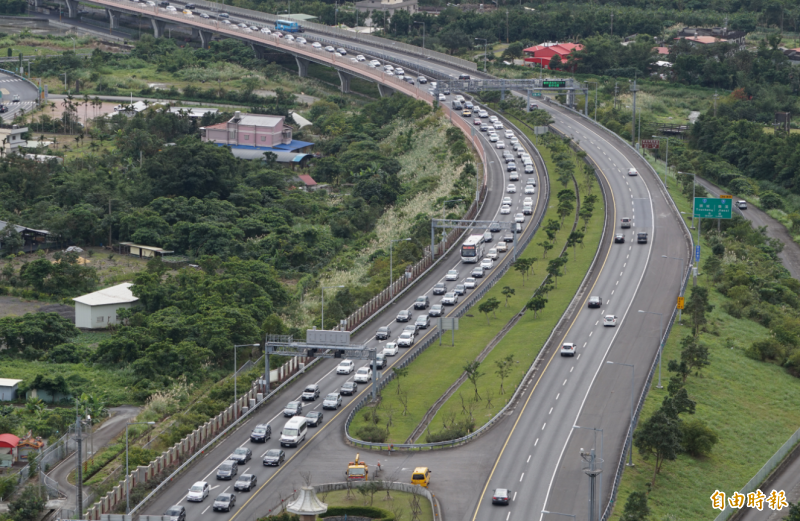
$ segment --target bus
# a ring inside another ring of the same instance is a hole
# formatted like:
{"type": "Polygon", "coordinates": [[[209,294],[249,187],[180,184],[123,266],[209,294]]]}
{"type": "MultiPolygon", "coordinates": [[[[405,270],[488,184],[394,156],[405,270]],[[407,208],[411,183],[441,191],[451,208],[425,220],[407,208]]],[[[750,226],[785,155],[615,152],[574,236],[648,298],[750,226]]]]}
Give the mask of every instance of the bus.
{"type": "Polygon", "coordinates": [[[483,235],[481,234],[469,236],[461,248],[461,259],[463,263],[477,263],[482,259],[484,247],[483,244],[483,235]]]}
{"type": "Polygon", "coordinates": [[[287,33],[303,32],[302,28],[297,22],[293,21],[281,20],[277,20],[275,24],[275,29],[280,31],[289,32],[287,33]]]}

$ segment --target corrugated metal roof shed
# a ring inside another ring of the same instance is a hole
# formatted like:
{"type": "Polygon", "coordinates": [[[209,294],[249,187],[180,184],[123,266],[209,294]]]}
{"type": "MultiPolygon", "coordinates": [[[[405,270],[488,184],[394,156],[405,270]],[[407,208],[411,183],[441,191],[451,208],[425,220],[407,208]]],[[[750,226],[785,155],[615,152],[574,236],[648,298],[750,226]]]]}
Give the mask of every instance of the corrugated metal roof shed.
{"type": "Polygon", "coordinates": [[[128,303],[139,301],[138,298],[133,295],[130,289],[133,285],[132,283],[124,283],[78,297],[72,299],[75,301],[86,305],[93,306],[128,303]]]}

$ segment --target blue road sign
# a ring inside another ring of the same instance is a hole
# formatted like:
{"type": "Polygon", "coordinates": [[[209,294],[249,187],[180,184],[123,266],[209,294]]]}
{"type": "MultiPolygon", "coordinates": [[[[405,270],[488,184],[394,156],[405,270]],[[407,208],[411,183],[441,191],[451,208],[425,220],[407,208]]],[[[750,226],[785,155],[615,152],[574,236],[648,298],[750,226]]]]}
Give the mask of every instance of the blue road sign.
{"type": "Polygon", "coordinates": [[[695,251],[695,262],[699,262],[700,261],[701,247],[700,245],[697,245],[695,251]]]}

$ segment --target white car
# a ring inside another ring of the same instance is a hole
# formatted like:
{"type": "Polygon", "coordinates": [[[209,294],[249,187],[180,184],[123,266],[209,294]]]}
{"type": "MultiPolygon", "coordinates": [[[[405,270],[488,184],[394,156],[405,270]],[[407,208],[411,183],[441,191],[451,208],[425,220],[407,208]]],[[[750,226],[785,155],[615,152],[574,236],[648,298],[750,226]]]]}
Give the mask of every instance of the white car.
{"type": "Polygon", "coordinates": [[[260,32],[267,35],[271,34],[272,31],[268,28],[265,27],[261,29],[260,32]]]}
{"type": "Polygon", "coordinates": [[[524,167],[524,171],[526,174],[530,174],[535,173],[535,169],[532,163],[530,164],[525,164],[524,167]]]}
{"type": "Polygon", "coordinates": [[[489,120],[493,123],[498,121],[498,117],[493,115],[489,117],[489,120]]]}
{"type": "Polygon", "coordinates": [[[535,187],[531,185],[526,185],[524,189],[524,193],[527,195],[528,194],[532,195],[535,194],[535,187]]]}
{"type": "Polygon", "coordinates": [[[486,257],[481,261],[480,265],[484,270],[488,270],[492,268],[493,266],[493,259],[488,257],[486,257]]]}
{"type": "Polygon", "coordinates": [[[603,320],[603,326],[606,327],[615,327],[617,324],[617,316],[613,315],[606,315],[603,320]]]}
{"type": "MultiPolygon", "coordinates": [[[[387,64],[383,66],[386,71],[394,71],[394,67],[392,65],[388,64],[387,64]]],[[[435,85],[434,86],[435,88],[435,85]]]]}
{"type": "Polygon", "coordinates": [[[448,271],[446,275],[445,280],[450,281],[454,281],[458,280],[459,276],[459,272],[457,270],[453,269],[448,271]]]}
{"type": "Polygon", "coordinates": [[[516,186],[513,184],[509,184],[506,189],[507,193],[516,193],[516,186]]]}
{"type": "Polygon", "coordinates": [[[398,351],[397,343],[393,342],[387,342],[384,347],[383,351],[382,351],[385,356],[393,356],[397,355],[398,351]]]}
{"type": "Polygon", "coordinates": [[[150,0],[148,0],[146,3],[146,5],[152,7],[156,6],[156,3],[154,1],[150,0]]]}
{"type": "Polygon", "coordinates": [[[564,343],[561,348],[560,353],[561,356],[575,356],[576,346],[576,344],[572,343],[564,343]]]}
{"type": "Polygon", "coordinates": [[[438,100],[441,102],[446,102],[446,96],[444,94],[440,93],[438,96],[438,100]]]}
{"type": "Polygon", "coordinates": [[[498,138],[497,134],[489,134],[489,138],[490,142],[498,142],[499,140],[499,136],[498,138]]]}
{"type": "Polygon", "coordinates": [[[456,304],[458,300],[458,296],[453,292],[449,292],[444,295],[441,302],[444,305],[454,305],[456,304]]]}
{"type": "Polygon", "coordinates": [[[497,249],[496,248],[492,248],[488,250],[487,257],[493,260],[496,260],[498,257],[497,249]]]}
{"type": "Polygon", "coordinates": [[[362,62],[366,61],[366,58],[362,55],[357,55],[356,58],[357,61],[362,62]]]}
{"type": "Polygon", "coordinates": [[[372,370],[368,367],[362,367],[357,370],[353,380],[358,383],[367,383],[371,381],[372,377],[372,370]]]}
{"type": "Polygon", "coordinates": [[[476,285],[476,282],[475,278],[469,277],[464,280],[464,285],[466,289],[474,289],[476,285]]]}
{"type": "Polygon", "coordinates": [[[510,205],[509,205],[503,204],[505,205],[502,205],[500,212],[501,215],[505,215],[510,214],[511,210],[511,209],[510,205]]]}
{"type": "Polygon", "coordinates": [[[509,138],[509,142],[512,146],[514,145],[518,145],[519,143],[519,141],[517,137],[513,136],[514,137],[509,138]]]}
{"type": "Polygon", "coordinates": [[[524,214],[522,213],[519,213],[515,214],[515,223],[524,223],[524,214]]]}
{"type": "Polygon", "coordinates": [[[502,205],[511,205],[512,203],[512,198],[509,196],[505,196],[502,201],[502,205]]]}
{"type": "Polygon", "coordinates": [[[243,32],[247,33],[251,33],[254,31],[250,30],[252,29],[247,28],[243,29],[243,32]]]}
{"type": "Polygon", "coordinates": [[[353,372],[354,368],[354,362],[350,360],[343,360],[337,367],[337,374],[343,374],[347,375],[353,372]]]}
{"type": "Polygon", "coordinates": [[[638,176],[638,172],[635,168],[631,168],[629,169],[628,170],[628,175],[631,176],[638,176]]]}
{"type": "Polygon", "coordinates": [[[485,110],[480,110],[479,113],[479,117],[482,118],[488,118],[489,116],[488,112],[485,110]]]}
{"type": "Polygon", "coordinates": [[[173,6],[167,6],[166,9],[166,11],[171,12],[177,12],[177,9],[173,6]]]}
{"type": "Polygon", "coordinates": [[[395,74],[399,76],[403,76],[405,73],[404,69],[403,69],[399,67],[394,70],[395,74]]]}
{"type": "Polygon", "coordinates": [[[414,334],[408,331],[404,331],[398,339],[397,344],[400,347],[411,347],[414,342],[414,334]]]}
{"type": "Polygon", "coordinates": [[[296,40],[297,43],[303,44],[307,44],[307,40],[305,38],[301,37],[297,37],[296,40]]]}
{"type": "Polygon", "coordinates": [[[515,137],[513,132],[510,130],[506,129],[504,132],[504,135],[506,139],[510,139],[513,137],[515,137]]]}
{"type": "Polygon", "coordinates": [[[190,488],[186,498],[187,501],[196,502],[201,502],[208,496],[210,492],[210,488],[207,482],[203,481],[198,481],[190,488]]]}
{"type": "Polygon", "coordinates": [[[530,154],[524,151],[522,151],[517,155],[524,160],[525,159],[531,159],[531,158],[530,154]]]}
{"type": "Polygon", "coordinates": [[[532,205],[533,203],[533,198],[531,197],[525,197],[523,201],[523,205],[530,204],[532,205]]]}
{"type": "Polygon", "coordinates": [[[323,45],[318,42],[313,42],[312,45],[312,47],[316,49],[321,49],[323,45]]]}
{"type": "Polygon", "coordinates": [[[382,64],[377,60],[374,59],[370,61],[370,64],[377,65],[375,66],[379,66],[382,64]]]}
{"type": "MultiPolygon", "coordinates": [[[[228,20],[223,20],[222,23],[226,25],[231,25],[231,22],[228,20]]],[[[236,28],[235,24],[234,26],[233,24],[232,28],[236,28]]]]}
{"type": "Polygon", "coordinates": [[[327,52],[331,52],[331,53],[335,52],[335,51],[334,47],[330,46],[326,46],[325,49],[327,52]]]}
{"type": "Polygon", "coordinates": [[[504,128],[502,123],[498,121],[497,121],[493,123],[493,128],[494,126],[495,130],[501,130],[504,128]]]}
{"type": "MultiPolygon", "coordinates": [[[[464,99],[463,95],[456,95],[456,99],[462,103],[466,102],[465,101],[465,97],[464,99]]],[[[436,82],[433,82],[432,85],[436,85],[436,82]]]]}
{"type": "Polygon", "coordinates": [[[497,243],[496,250],[497,248],[498,253],[503,253],[507,252],[508,248],[507,243],[500,241],[502,242],[497,243]]]}
{"type": "Polygon", "coordinates": [[[502,141],[498,141],[496,144],[496,148],[499,149],[505,149],[505,143],[502,141]]]}

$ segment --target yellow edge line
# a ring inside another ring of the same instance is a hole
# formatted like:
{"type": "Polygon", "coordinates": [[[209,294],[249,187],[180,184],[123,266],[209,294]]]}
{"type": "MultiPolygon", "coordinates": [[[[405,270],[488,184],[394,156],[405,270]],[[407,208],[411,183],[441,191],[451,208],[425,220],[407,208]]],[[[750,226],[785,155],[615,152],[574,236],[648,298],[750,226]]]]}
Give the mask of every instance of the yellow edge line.
{"type": "MultiPolygon", "coordinates": [[[[559,350],[555,350],[549,359],[547,364],[540,374],[537,380],[515,422],[505,442],[488,478],[479,498],[472,521],[475,521],[483,498],[488,488],[490,482],[509,442],[514,433],[516,428],[524,413],[530,400],[533,396],[535,391],[543,376],[558,351],[559,350]]],[[[586,296],[584,302],[563,337],[561,343],[565,340],[584,308],[585,303],[594,288],[602,273],[609,256],[612,248],[609,248],[598,276],[586,296]]],[[[605,173],[593,159],[589,158],[594,163],[596,168],[600,171],[608,184],[612,199],[612,207],[614,210],[612,223],[616,223],[616,210],[614,194],[611,189],[609,180],[605,173]]]]}

